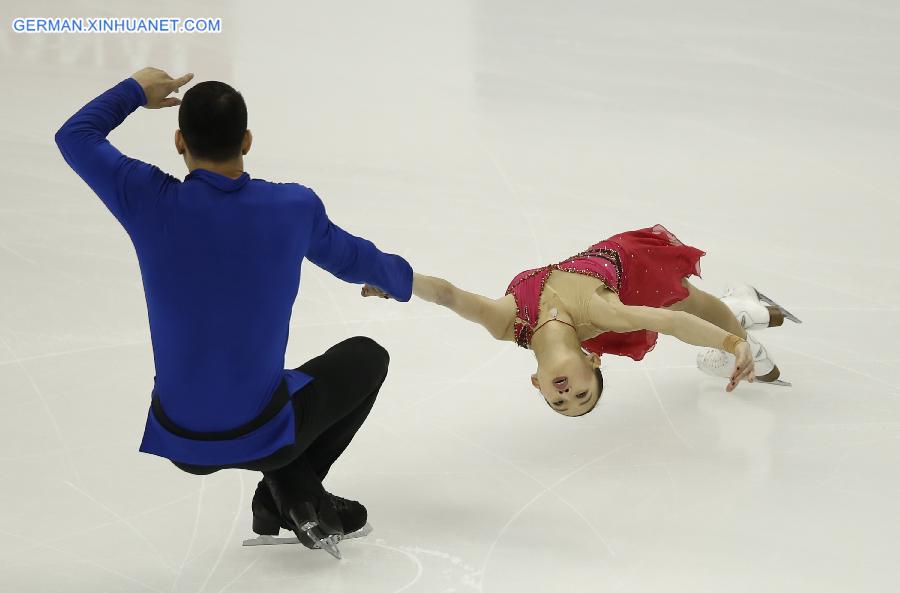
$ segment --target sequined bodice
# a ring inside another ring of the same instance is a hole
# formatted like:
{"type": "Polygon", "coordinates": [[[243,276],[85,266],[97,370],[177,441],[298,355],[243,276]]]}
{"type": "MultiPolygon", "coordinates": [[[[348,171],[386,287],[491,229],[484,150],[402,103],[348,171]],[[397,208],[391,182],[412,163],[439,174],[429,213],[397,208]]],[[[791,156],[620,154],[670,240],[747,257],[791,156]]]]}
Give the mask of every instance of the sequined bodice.
{"type": "Polygon", "coordinates": [[[516,317],[514,323],[514,337],[517,344],[524,348],[529,348],[538,318],[541,295],[552,271],[557,270],[587,275],[598,279],[609,289],[618,294],[621,289],[623,278],[621,257],[616,244],[610,241],[603,241],[561,262],[521,272],[511,282],[505,294],[513,294],[516,304],[516,317]]]}

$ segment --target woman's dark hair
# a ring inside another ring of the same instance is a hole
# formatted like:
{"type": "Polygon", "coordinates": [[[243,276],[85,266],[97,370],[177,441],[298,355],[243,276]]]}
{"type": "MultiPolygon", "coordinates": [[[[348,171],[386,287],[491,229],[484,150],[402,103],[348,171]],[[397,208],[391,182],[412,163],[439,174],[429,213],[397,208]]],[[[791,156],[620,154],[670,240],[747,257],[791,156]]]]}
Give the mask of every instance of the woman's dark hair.
{"type": "Polygon", "coordinates": [[[602,372],[598,366],[594,371],[595,376],[597,381],[597,390],[598,396],[593,405],[585,412],[578,416],[582,416],[592,411],[599,401],[602,396],[604,385],[602,372]]]}
{"type": "Polygon", "coordinates": [[[205,81],[194,86],[185,93],[179,109],[178,122],[188,148],[193,156],[204,160],[223,161],[239,156],[241,150],[241,145],[247,126],[247,109],[242,95],[228,84],[216,81],[205,81]]]}
{"type": "Polygon", "coordinates": [[[599,366],[594,370],[597,380],[598,396],[597,400],[598,402],[602,394],[604,386],[603,376],[599,366]]]}

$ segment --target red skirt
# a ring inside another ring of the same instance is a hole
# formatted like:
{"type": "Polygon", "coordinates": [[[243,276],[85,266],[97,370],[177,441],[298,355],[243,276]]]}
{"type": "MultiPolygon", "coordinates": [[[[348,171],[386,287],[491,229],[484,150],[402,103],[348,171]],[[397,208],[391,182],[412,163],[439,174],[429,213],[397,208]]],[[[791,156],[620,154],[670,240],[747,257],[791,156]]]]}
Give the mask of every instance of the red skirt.
{"type": "MultiPolygon", "coordinates": [[[[622,280],[619,298],[623,304],[657,307],[665,307],[682,300],[688,296],[688,290],[682,286],[682,279],[694,275],[702,278],[699,261],[706,252],[684,244],[663,226],[658,224],[652,227],[617,234],[606,240],[603,244],[614,243],[620,255],[622,266],[622,280]]],[[[627,356],[637,361],[642,360],[645,354],[654,348],[658,337],[658,333],[646,330],[622,333],[605,332],[581,344],[586,350],[599,354],[606,353],[627,356]]]]}

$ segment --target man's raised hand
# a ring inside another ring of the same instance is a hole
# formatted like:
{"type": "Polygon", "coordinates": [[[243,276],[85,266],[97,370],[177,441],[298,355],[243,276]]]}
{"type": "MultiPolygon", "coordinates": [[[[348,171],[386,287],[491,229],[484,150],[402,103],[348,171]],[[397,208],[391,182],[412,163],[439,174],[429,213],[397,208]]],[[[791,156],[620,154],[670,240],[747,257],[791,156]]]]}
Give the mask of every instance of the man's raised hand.
{"type": "Polygon", "coordinates": [[[131,75],[142,87],[147,98],[144,108],[155,109],[180,105],[181,100],[175,97],[167,97],[172,92],[178,93],[180,87],[188,83],[194,77],[193,73],[189,73],[179,78],[174,79],[164,71],[153,67],[146,67],[131,75]]]}

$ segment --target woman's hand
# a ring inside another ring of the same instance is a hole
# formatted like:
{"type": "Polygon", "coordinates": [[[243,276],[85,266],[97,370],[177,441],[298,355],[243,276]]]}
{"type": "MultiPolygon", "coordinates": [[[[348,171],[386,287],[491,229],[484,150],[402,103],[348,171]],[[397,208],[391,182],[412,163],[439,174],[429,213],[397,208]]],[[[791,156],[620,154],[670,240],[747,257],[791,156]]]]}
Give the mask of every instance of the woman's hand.
{"type": "Polygon", "coordinates": [[[366,297],[370,296],[374,296],[383,298],[388,299],[392,297],[380,289],[365,283],[361,290],[361,296],[366,297]]]}
{"type": "Polygon", "coordinates": [[[735,369],[730,382],[726,388],[727,393],[733,391],[741,379],[747,379],[750,383],[755,379],[754,364],[752,353],[749,344],[745,341],[738,343],[735,352],[735,356],[736,360],[735,369]]]}

